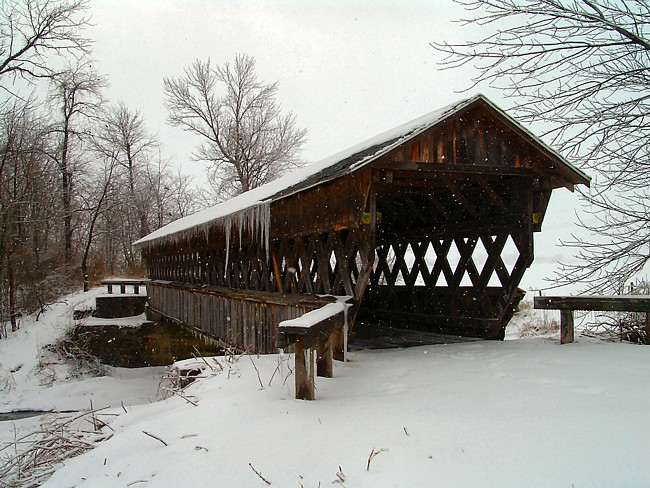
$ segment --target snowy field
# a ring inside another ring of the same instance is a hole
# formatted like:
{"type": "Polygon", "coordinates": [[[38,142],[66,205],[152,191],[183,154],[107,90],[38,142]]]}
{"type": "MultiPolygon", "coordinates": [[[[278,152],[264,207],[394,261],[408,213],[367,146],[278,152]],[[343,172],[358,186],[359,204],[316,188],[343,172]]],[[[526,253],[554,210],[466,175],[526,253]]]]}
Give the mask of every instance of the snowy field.
{"type": "MultiPolygon", "coordinates": [[[[34,371],[37,348],[61,332],[68,312],[62,304],[6,341],[0,341],[1,408],[4,412],[15,407],[73,409],[87,407],[91,397],[96,408],[112,404],[105,419],[114,431],[112,437],[84,455],[67,461],[44,486],[49,487],[213,487],[217,486],[314,488],[327,486],[362,487],[575,487],[650,486],[645,460],[650,444],[650,348],[581,338],[574,344],[560,346],[555,336],[503,341],[415,347],[410,349],[354,352],[346,364],[335,362],[335,378],[316,378],[316,402],[298,401],[293,398],[292,355],[244,356],[229,362],[222,357],[203,378],[186,388],[187,400],[177,396],[154,402],[161,369],[115,370],[112,377],[81,380],[58,378],[49,386],[41,386],[34,371]],[[24,365],[12,374],[17,360],[24,365]]],[[[35,418],[13,422],[0,422],[0,441],[39,424],[35,418]]],[[[519,329],[534,311],[514,324],[519,329]]],[[[68,299],[68,307],[82,298],[68,299]]]]}

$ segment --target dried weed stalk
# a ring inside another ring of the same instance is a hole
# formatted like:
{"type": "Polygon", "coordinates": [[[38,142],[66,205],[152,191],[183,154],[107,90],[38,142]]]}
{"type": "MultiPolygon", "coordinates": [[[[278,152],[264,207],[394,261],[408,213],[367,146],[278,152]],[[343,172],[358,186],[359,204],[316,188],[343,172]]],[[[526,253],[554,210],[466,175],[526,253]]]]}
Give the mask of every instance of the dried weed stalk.
{"type": "Polygon", "coordinates": [[[99,358],[90,353],[85,340],[82,336],[78,336],[73,333],[72,328],[54,343],[43,347],[43,352],[37,366],[37,371],[42,380],[42,384],[52,384],[57,378],[58,366],[64,365],[68,366],[67,375],[71,377],[94,376],[92,377],[105,376],[109,374],[109,368],[101,362],[99,358]]]}
{"type": "Polygon", "coordinates": [[[29,488],[41,486],[53,473],[60,464],[67,459],[78,456],[95,447],[98,443],[108,439],[113,435],[109,432],[103,432],[106,423],[98,419],[97,414],[100,410],[90,410],[69,414],[48,415],[42,421],[39,429],[16,439],[0,448],[0,488],[29,488]]]}

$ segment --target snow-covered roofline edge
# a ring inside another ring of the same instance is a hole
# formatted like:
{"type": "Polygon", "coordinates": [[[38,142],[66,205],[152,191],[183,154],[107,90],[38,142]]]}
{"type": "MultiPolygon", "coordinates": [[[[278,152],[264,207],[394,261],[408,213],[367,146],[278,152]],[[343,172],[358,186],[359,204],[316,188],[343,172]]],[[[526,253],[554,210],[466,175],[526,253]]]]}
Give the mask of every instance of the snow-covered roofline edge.
{"type": "Polygon", "coordinates": [[[238,222],[240,244],[244,226],[252,236],[260,231],[267,253],[269,248],[270,222],[270,204],[276,201],[358,170],[412,138],[416,137],[423,132],[443,123],[449,118],[480,100],[515,126],[537,146],[551,157],[556,159],[580,180],[590,182],[590,177],[573,165],[557,152],[482,94],[478,94],[415,119],[333,155],[231,199],[204,210],[170,223],[133,243],[132,248],[136,250],[162,243],[176,243],[188,238],[194,237],[201,233],[208,239],[210,226],[219,225],[225,233],[227,242],[226,254],[230,246],[230,235],[233,223],[238,222]],[[377,151],[351,163],[346,171],[317,179],[312,184],[304,185],[300,184],[342,161],[362,152],[374,146],[380,146],[377,151]],[[286,191],[295,187],[293,191],[286,191]]]}

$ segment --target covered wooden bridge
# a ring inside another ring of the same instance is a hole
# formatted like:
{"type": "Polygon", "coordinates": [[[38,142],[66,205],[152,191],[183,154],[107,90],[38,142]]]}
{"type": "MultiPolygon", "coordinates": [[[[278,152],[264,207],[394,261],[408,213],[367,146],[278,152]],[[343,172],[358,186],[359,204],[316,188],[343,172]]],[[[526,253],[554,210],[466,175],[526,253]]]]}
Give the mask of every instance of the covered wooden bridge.
{"type": "Polygon", "coordinates": [[[533,233],[540,231],[552,190],[563,187],[573,191],[575,184],[589,185],[590,179],[482,95],[477,95],[387,132],[339,154],[221,204],[172,223],[134,243],[142,251],[151,281],[147,288],[150,307],[161,314],[212,337],[261,353],[275,352],[278,322],[299,316],[330,301],[329,295],[350,297],[349,325],[352,332],[356,320],[374,323],[394,322],[428,331],[502,340],[506,325],[523,293],[517,286],[533,260],[533,233]]]}

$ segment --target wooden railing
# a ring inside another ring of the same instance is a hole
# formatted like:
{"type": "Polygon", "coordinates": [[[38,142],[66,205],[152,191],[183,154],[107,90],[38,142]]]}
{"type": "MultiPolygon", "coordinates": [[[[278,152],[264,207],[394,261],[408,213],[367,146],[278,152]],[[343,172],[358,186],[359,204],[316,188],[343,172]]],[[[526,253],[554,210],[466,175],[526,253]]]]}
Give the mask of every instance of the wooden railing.
{"type": "Polygon", "coordinates": [[[179,323],[208,338],[219,339],[229,344],[253,353],[272,354],[277,352],[277,329],[280,322],[295,318],[333,302],[334,298],[300,294],[283,294],[207,286],[152,280],[147,285],[149,300],[149,309],[154,313],[171,321],[179,323]]]}
{"type": "Polygon", "coordinates": [[[574,342],[574,322],[573,311],[577,310],[594,311],[611,311],[646,312],[646,331],[650,333],[650,296],[630,295],[617,295],[613,296],[543,296],[534,298],[534,309],[553,309],[560,310],[561,316],[561,325],[560,340],[561,344],[571,343],[574,342]]]}
{"type": "Polygon", "coordinates": [[[107,286],[108,293],[111,294],[113,293],[113,286],[120,286],[120,294],[126,294],[126,286],[133,286],[133,294],[139,294],[139,290],[140,286],[145,286],[149,279],[113,278],[106,278],[101,280],[101,284],[107,286]]]}
{"type": "Polygon", "coordinates": [[[333,336],[342,331],[346,336],[347,312],[348,305],[342,302],[328,304],[318,309],[309,312],[295,319],[287,320],[280,323],[278,329],[278,347],[283,349],[293,345],[295,353],[295,395],[297,399],[313,400],[315,398],[314,363],[316,364],[316,375],[323,377],[333,377],[333,336]]]}

